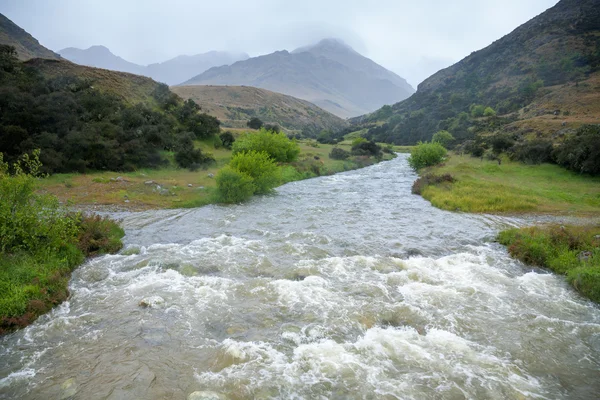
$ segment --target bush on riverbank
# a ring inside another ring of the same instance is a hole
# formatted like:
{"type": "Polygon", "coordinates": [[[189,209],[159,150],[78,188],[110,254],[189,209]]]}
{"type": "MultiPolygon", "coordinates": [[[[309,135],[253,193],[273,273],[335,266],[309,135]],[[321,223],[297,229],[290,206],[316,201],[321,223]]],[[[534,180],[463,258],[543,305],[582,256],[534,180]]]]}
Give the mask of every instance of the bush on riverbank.
{"type": "Polygon", "coordinates": [[[300,153],[300,149],[296,141],[290,139],[283,133],[277,133],[263,129],[258,132],[252,133],[247,133],[239,137],[232,145],[232,151],[234,155],[240,153],[252,151],[267,153],[275,162],[279,162],[286,163],[295,161],[300,153]]]}
{"type": "Polygon", "coordinates": [[[510,255],[528,264],[547,268],[557,273],[566,275],[568,282],[585,297],[600,303],[600,226],[557,226],[553,226],[512,229],[501,232],[498,237],[498,241],[507,247],[510,255]]]}
{"type": "Polygon", "coordinates": [[[447,155],[447,151],[439,142],[421,142],[415,147],[414,147],[408,160],[410,167],[416,170],[435,165],[441,163],[447,155]]]}
{"type": "Polygon", "coordinates": [[[35,194],[40,166],[37,150],[32,157],[26,156],[12,166],[13,175],[9,174],[9,165],[4,162],[0,152],[0,334],[25,326],[68,297],[68,283],[71,271],[88,256],[117,251],[121,248],[120,238],[125,234],[112,220],[98,217],[87,217],[76,214],[68,214],[53,196],[35,194]]]}

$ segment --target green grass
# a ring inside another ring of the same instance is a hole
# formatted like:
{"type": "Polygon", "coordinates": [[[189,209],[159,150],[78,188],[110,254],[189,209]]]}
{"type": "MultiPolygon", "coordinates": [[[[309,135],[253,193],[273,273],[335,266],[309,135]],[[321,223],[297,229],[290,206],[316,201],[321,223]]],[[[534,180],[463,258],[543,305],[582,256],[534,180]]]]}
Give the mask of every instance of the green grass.
{"type": "Polygon", "coordinates": [[[555,214],[596,215],[600,212],[600,178],[577,174],[552,164],[528,165],[503,159],[501,166],[495,161],[482,160],[468,156],[461,156],[452,154],[443,165],[425,169],[421,173],[450,174],[456,179],[455,183],[436,186],[427,186],[422,191],[422,196],[439,208],[454,211],[497,213],[514,213],[531,212],[555,214]]]}
{"type": "MultiPolygon", "coordinates": [[[[99,171],[86,174],[56,174],[42,180],[41,189],[58,197],[61,201],[83,206],[106,205],[135,210],[174,208],[191,208],[218,203],[215,179],[209,175],[216,176],[219,170],[231,161],[231,151],[222,147],[215,150],[212,138],[205,141],[196,142],[196,146],[206,153],[211,153],[216,161],[203,169],[196,171],[178,168],[173,165],[172,154],[166,153],[162,154],[172,162],[169,166],[159,169],[142,169],[130,172],[109,172],[99,171]],[[156,189],[157,185],[167,191],[163,193],[156,189]],[[116,181],[119,176],[122,180],[116,181]],[[145,184],[151,181],[155,183],[145,184]]],[[[373,159],[358,158],[344,161],[330,159],[329,154],[334,146],[323,144],[314,147],[315,141],[299,141],[301,152],[297,161],[289,165],[283,165],[282,184],[289,182],[360,168],[375,163],[373,159]]],[[[349,144],[339,146],[350,150],[349,144]]],[[[392,156],[385,154],[384,161],[392,156]]]]}
{"type": "Polygon", "coordinates": [[[22,251],[12,254],[0,253],[0,335],[25,326],[66,299],[69,295],[68,286],[71,272],[83,261],[84,257],[117,252],[122,246],[121,239],[124,235],[124,231],[112,220],[96,216],[83,218],[80,222],[80,232],[76,242],[64,245],[57,252],[55,249],[41,248],[30,251],[22,251]]]}
{"type": "Polygon", "coordinates": [[[547,268],[559,274],[566,275],[568,282],[585,297],[600,303],[600,226],[547,226],[505,230],[498,235],[499,242],[508,247],[509,254],[528,264],[547,268]]]}

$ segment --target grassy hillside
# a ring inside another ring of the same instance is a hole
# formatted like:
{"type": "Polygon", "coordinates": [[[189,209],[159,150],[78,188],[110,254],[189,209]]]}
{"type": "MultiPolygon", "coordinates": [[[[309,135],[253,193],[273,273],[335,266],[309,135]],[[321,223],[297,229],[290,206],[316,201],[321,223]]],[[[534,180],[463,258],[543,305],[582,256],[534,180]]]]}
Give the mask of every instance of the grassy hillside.
{"type": "Polygon", "coordinates": [[[60,59],[60,56],[39,44],[39,42],[28,33],[2,14],[0,14],[0,44],[3,44],[12,46],[16,49],[19,60],[27,60],[33,58],[37,58],[60,59]]]}
{"type": "Polygon", "coordinates": [[[403,144],[412,144],[419,140],[429,140],[437,130],[449,130],[458,140],[472,138],[477,131],[493,131],[516,122],[517,129],[526,121],[530,130],[539,131],[556,133],[563,125],[551,127],[546,120],[558,110],[557,117],[572,109],[578,119],[570,122],[583,123],[583,117],[593,121],[599,117],[597,95],[598,75],[600,67],[600,9],[596,0],[562,0],[555,6],[484,49],[473,53],[458,63],[435,74],[420,84],[416,94],[404,101],[352,121],[360,128],[368,129],[367,137],[377,140],[403,144]],[[492,108],[499,116],[490,123],[473,109],[474,105],[492,108]]]}
{"type": "Polygon", "coordinates": [[[90,82],[94,90],[97,90],[117,97],[131,105],[142,103],[150,104],[155,107],[157,104],[153,94],[161,84],[149,78],[129,73],[112,71],[103,69],[88,67],[76,64],[66,60],[32,59],[23,64],[33,68],[47,79],[68,79],[73,77],[90,82]]]}
{"type": "Polygon", "coordinates": [[[304,132],[305,136],[314,136],[324,129],[329,130],[339,130],[344,128],[348,125],[346,121],[304,100],[263,89],[245,86],[175,86],[170,89],[182,98],[194,100],[206,112],[218,118],[224,127],[245,128],[247,121],[254,117],[258,117],[264,122],[270,124],[277,124],[287,131],[300,133],[304,132]]]}

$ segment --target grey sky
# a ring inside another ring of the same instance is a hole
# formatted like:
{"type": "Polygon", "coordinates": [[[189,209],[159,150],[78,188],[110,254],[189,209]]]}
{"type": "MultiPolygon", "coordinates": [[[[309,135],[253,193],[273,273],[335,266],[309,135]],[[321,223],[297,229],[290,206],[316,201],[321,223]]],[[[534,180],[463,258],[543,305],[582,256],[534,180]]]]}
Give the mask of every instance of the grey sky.
{"type": "Polygon", "coordinates": [[[505,0],[501,1],[463,0],[450,1],[434,0],[303,0],[297,1],[273,0],[0,0],[0,11],[35,37],[45,46],[55,51],[68,47],[86,48],[98,44],[105,45],[114,53],[132,62],[143,64],[162,61],[181,54],[195,54],[213,50],[242,51],[254,56],[284,49],[290,50],[329,37],[341,38],[361,53],[405,78],[414,86],[433,73],[492,43],[518,26],[556,4],[558,0],[505,0]]]}

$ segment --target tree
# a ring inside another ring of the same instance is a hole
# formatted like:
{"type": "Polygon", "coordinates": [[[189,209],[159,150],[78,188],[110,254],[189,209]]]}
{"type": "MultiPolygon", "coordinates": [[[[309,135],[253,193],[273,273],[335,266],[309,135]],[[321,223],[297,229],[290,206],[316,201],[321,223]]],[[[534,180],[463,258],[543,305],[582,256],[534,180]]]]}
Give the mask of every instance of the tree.
{"type": "Polygon", "coordinates": [[[247,126],[252,129],[257,129],[255,130],[261,129],[263,125],[263,121],[261,120],[257,117],[253,117],[247,122],[247,126]]]}
{"type": "Polygon", "coordinates": [[[265,130],[275,133],[280,133],[281,129],[278,124],[265,124],[264,127],[265,130]]]}
{"type": "Polygon", "coordinates": [[[487,117],[492,117],[496,116],[496,112],[493,108],[489,107],[486,107],[483,115],[487,117]]]}
{"type": "Polygon", "coordinates": [[[445,130],[442,130],[437,132],[433,135],[432,142],[440,144],[446,148],[448,148],[451,143],[455,140],[454,136],[449,132],[445,130]]]}
{"type": "Polygon", "coordinates": [[[235,141],[235,139],[231,131],[226,131],[219,135],[219,137],[223,146],[228,149],[231,149],[233,144],[235,141]]]}
{"type": "Polygon", "coordinates": [[[485,108],[485,106],[481,105],[474,105],[472,106],[471,107],[471,116],[474,118],[478,118],[484,116],[485,108]]]}

